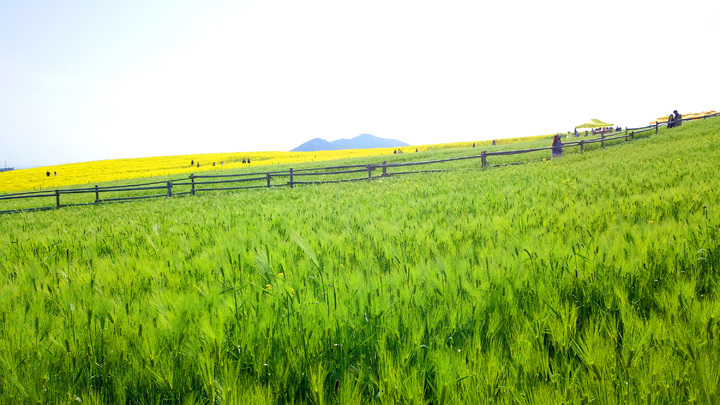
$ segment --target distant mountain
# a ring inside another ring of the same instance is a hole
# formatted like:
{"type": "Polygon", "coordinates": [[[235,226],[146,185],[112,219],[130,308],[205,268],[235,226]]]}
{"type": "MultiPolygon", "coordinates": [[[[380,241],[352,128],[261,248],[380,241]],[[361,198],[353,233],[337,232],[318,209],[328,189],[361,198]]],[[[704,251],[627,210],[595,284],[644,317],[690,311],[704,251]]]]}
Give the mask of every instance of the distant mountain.
{"type": "Polygon", "coordinates": [[[385,148],[409,146],[408,144],[398,140],[381,138],[368,134],[363,134],[350,139],[341,139],[331,142],[318,138],[312,139],[293,149],[290,151],[311,151],[334,150],[357,149],[385,148]]]}
{"type": "Polygon", "coordinates": [[[290,151],[310,151],[333,150],[338,150],[332,143],[320,138],[314,138],[304,143],[296,148],[290,151]]]}

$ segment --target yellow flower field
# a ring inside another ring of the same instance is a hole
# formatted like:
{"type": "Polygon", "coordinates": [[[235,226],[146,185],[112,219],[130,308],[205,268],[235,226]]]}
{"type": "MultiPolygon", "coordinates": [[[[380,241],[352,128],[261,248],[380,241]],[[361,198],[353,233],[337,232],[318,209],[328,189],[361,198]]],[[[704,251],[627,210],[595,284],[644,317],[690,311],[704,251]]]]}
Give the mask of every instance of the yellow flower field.
{"type": "MultiPolygon", "coordinates": [[[[714,110],[709,110],[711,111],[704,111],[700,113],[690,113],[682,114],[682,118],[684,119],[697,118],[709,115],[715,114],[718,113],[714,110]]],[[[669,115],[667,115],[656,119],[655,121],[652,121],[648,124],[653,125],[657,123],[664,123],[668,121],[669,115]]]]}
{"type": "MultiPolygon", "coordinates": [[[[75,185],[86,185],[110,181],[212,171],[263,166],[268,165],[333,160],[338,159],[392,154],[395,149],[401,149],[405,152],[471,147],[474,142],[459,142],[405,147],[304,152],[240,152],[169,156],[84,162],[9,171],[0,173],[0,192],[30,191],[75,185]],[[243,163],[243,159],[249,159],[251,163],[243,163]]],[[[538,139],[544,136],[522,138],[500,139],[496,143],[503,144],[538,139]]],[[[490,145],[493,141],[477,141],[475,146],[490,145]]]]}

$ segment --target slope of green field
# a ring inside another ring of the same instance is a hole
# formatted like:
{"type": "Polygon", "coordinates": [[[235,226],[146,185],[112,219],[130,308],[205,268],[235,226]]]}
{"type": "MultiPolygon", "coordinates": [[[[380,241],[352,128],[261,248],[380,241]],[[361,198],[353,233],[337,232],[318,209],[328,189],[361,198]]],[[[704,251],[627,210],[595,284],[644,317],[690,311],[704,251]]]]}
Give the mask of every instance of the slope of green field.
{"type": "Polygon", "coordinates": [[[0,396],[2,403],[371,403],[679,403],[720,401],[720,298],[717,291],[720,260],[718,177],[720,119],[708,119],[613,147],[525,165],[486,169],[465,165],[452,172],[393,177],[376,181],[239,192],[5,215],[0,224],[0,396]]]}

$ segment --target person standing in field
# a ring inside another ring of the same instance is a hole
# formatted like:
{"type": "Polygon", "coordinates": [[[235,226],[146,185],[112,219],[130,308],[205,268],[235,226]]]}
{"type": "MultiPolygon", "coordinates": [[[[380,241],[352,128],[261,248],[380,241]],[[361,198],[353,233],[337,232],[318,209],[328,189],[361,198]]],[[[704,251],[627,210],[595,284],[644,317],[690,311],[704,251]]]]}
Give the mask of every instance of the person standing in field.
{"type": "Polygon", "coordinates": [[[553,139],[552,148],[552,158],[561,157],[563,153],[563,150],[561,140],[561,136],[558,134],[556,134],[553,139]]]}
{"type": "Polygon", "coordinates": [[[682,123],[682,118],[681,114],[679,114],[677,110],[674,110],[674,114],[675,114],[674,118],[674,122],[673,127],[677,127],[681,125],[682,123]]]}
{"type": "Polygon", "coordinates": [[[673,128],[675,124],[674,120],[674,116],[672,112],[668,117],[667,122],[667,128],[673,128]]]}

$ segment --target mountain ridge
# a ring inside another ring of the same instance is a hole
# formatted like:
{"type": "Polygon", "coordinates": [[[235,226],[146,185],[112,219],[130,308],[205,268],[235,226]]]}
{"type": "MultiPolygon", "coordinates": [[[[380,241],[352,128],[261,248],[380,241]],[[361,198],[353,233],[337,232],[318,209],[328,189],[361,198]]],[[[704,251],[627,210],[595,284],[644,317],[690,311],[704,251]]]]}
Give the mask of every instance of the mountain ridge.
{"type": "Polygon", "coordinates": [[[410,146],[407,143],[393,139],[388,139],[376,137],[370,134],[362,134],[350,139],[343,138],[330,142],[321,138],[314,138],[291,150],[291,152],[306,151],[340,150],[351,149],[363,149],[384,148],[410,146]]]}

